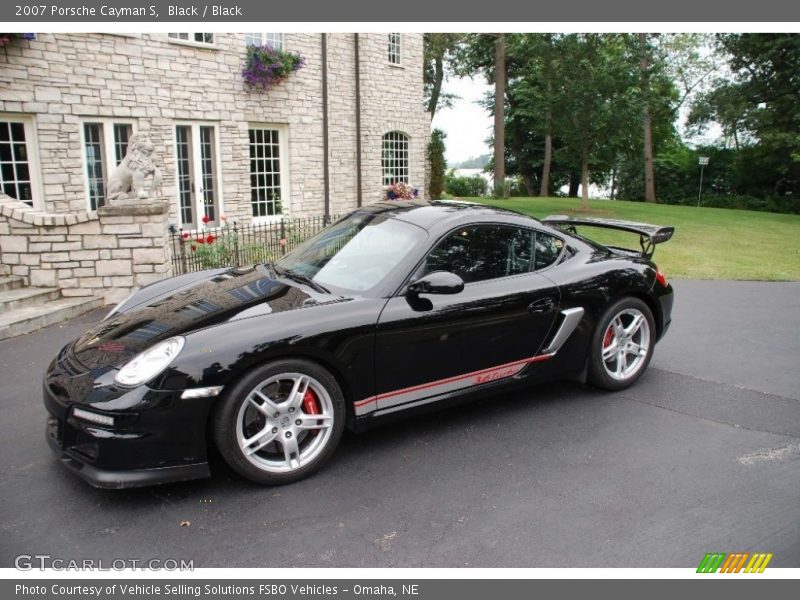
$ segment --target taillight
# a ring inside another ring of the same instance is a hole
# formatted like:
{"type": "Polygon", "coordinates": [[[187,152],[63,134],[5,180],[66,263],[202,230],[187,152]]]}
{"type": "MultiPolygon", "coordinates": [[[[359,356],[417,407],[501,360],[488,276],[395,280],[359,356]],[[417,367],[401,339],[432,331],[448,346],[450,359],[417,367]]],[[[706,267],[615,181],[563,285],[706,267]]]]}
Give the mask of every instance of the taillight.
{"type": "Polygon", "coordinates": [[[667,287],[668,283],[667,279],[665,275],[661,270],[657,268],[656,273],[656,280],[661,286],[666,287],[667,287]]]}

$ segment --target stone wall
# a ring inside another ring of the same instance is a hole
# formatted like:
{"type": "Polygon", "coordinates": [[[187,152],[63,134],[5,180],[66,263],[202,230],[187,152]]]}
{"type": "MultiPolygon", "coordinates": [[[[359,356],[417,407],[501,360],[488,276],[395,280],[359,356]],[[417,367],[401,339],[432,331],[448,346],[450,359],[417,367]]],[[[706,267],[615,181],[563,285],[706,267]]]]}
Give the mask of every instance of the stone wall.
{"type": "Polygon", "coordinates": [[[63,296],[91,296],[104,298],[106,303],[115,303],[124,298],[134,289],[171,275],[171,257],[167,225],[168,205],[164,200],[145,204],[102,207],[96,212],[77,211],[70,214],[46,213],[0,194],[0,249],[3,263],[12,274],[24,277],[29,285],[60,288],[63,296]]]}
{"type": "Polygon", "coordinates": [[[386,34],[361,34],[360,44],[362,55],[362,118],[364,190],[364,202],[369,203],[383,200],[381,155],[383,134],[390,131],[401,131],[410,138],[410,182],[418,188],[421,194],[427,189],[425,154],[430,137],[431,115],[423,110],[423,51],[422,34],[401,33],[401,63],[397,65],[388,63],[386,34]]]}
{"type": "MultiPolygon", "coordinates": [[[[285,125],[288,133],[289,173],[289,198],[283,201],[291,216],[320,215],[323,211],[323,168],[321,64],[321,33],[284,34],[284,48],[304,54],[308,65],[268,91],[248,91],[241,76],[246,51],[243,34],[216,33],[214,47],[199,47],[170,41],[166,33],[116,34],[42,33],[33,41],[19,41],[5,48],[0,63],[0,112],[32,116],[34,125],[42,193],[36,208],[47,212],[80,214],[87,210],[80,123],[87,118],[110,117],[132,121],[139,131],[147,131],[156,146],[163,173],[162,194],[170,206],[169,221],[178,223],[174,129],[176,122],[202,121],[218,125],[223,211],[244,221],[250,218],[248,127],[250,123],[285,125]]],[[[422,106],[422,34],[402,33],[402,65],[388,64],[386,33],[360,34],[362,93],[362,129],[364,202],[382,200],[381,138],[388,130],[401,130],[411,137],[411,182],[421,188],[425,185],[425,150],[431,123],[422,106]]],[[[356,205],[355,100],[354,35],[349,33],[328,34],[331,210],[340,213],[356,205]]]]}

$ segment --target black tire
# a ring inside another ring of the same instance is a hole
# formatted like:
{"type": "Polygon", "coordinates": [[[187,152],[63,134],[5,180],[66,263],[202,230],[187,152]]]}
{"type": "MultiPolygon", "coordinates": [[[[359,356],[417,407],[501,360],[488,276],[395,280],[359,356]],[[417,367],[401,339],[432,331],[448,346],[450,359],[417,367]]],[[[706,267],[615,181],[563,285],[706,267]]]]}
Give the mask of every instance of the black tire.
{"type": "Polygon", "coordinates": [[[655,322],[650,308],[642,300],[632,297],[626,297],[617,301],[608,308],[600,319],[591,340],[588,365],[588,382],[602,389],[616,391],[631,387],[647,368],[652,357],[656,338],[655,322]],[[644,316],[644,322],[629,340],[624,332],[633,324],[637,314],[644,316]],[[641,349],[646,337],[646,352],[642,356],[641,349]],[[630,366],[630,373],[625,369],[630,366]]]}
{"type": "Polygon", "coordinates": [[[226,391],[215,409],[211,426],[214,442],[225,460],[237,473],[254,482],[265,485],[279,485],[297,481],[314,473],[331,457],[339,443],[345,426],[345,408],[343,394],[336,380],[326,369],[315,363],[300,359],[288,359],[271,362],[253,369],[226,391]],[[306,413],[303,387],[304,378],[309,379],[305,390],[310,390],[312,405],[315,401],[319,412],[306,413]]]}

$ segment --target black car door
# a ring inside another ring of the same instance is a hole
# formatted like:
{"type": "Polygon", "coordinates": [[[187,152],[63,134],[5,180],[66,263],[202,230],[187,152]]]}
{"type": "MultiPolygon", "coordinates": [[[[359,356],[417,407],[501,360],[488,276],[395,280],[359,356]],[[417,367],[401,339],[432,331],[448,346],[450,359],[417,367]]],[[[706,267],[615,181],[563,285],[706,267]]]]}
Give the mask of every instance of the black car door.
{"type": "Polygon", "coordinates": [[[561,240],[538,238],[535,230],[507,225],[485,224],[458,228],[443,238],[432,250],[414,275],[412,281],[435,270],[457,273],[465,282],[464,291],[451,295],[423,294],[419,296],[400,295],[389,300],[378,321],[376,344],[376,396],[358,405],[357,412],[392,411],[446,394],[515,375],[529,364],[543,358],[538,355],[554,321],[559,298],[558,287],[546,277],[536,272],[537,267],[555,259],[560,249],[561,240]]]}

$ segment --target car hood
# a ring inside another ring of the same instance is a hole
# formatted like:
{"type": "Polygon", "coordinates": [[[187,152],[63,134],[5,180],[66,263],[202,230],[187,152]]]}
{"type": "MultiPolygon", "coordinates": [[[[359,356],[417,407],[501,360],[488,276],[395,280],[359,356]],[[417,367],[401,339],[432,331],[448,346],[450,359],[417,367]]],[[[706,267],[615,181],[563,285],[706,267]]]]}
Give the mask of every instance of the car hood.
{"type": "Polygon", "coordinates": [[[331,294],[318,294],[309,288],[271,277],[269,272],[263,265],[243,268],[220,269],[168,279],[141,290],[126,301],[120,312],[105,320],[79,338],[70,349],[72,356],[86,368],[111,367],[121,366],[143,350],[167,338],[225,322],[307,308],[317,305],[343,301],[343,297],[331,294]]]}

